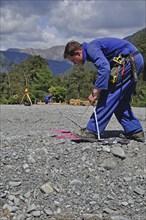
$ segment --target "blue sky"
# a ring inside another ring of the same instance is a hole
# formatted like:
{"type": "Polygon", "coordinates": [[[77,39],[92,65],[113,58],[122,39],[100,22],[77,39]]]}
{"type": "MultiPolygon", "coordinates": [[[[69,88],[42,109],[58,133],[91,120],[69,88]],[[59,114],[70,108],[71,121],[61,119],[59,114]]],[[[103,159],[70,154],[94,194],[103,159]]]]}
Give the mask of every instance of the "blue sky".
{"type": "Polygon", "coordinates": [[[132,34],[146,27],[146,0],[1,0],[0,15],[1,43],[1,50],[6,50],[9,48],[29,48],[46,49],[58,45],[64,45],[71,40],[76,40],[80,42],[89,42],[95,38],[104,37],[116,37],[123,38],[132,34]]]}

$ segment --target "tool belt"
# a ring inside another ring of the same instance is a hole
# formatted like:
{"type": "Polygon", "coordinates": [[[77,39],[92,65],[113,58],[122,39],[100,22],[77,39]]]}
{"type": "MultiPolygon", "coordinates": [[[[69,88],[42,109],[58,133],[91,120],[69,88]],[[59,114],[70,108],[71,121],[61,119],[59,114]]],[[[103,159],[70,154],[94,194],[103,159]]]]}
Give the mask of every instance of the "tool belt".
{"type": "Polygon", "coordinates": [[[124,67],[127,61],[128,62],[130,59],[130,62],[132,70],[132,75],[134,79],[135,83],[136,82],[138,81],[138,77],[136,69],[135,60],[135,56],[141,52],[137,51],[136,52],[127,56],[123,57],[120,54],[118,57],[114,57],[113,60],[115,63],[115,64],[111,71],[110,76],[110,82],[114,83],[117,82],[119,75],[120,73],[122,77],[124,74],[124,67]]]}

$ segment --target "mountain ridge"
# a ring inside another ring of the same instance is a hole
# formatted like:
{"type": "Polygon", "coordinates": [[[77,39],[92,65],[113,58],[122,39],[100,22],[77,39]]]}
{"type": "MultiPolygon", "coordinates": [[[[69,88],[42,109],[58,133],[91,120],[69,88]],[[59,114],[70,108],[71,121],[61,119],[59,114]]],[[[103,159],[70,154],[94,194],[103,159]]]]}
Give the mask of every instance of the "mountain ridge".
{"type": "Polygon", "coordinates": [[[9,69],[9,63],[14,62],[12,63],[18,64],[24,61],[30,56],[39,55],[45,59],[48,64],[49,69],[51,70],[54,75],[58,75],[66,73],[72,66],[72,64],[66,60],[63,59],[63,55],[61,60],[61,52],[64,50],[62,46],[54,46],[49,49],[45,49],[45,50],[29,48],[27,49],[11,48],[5,51],[0,51],[1,59],[1,64],[3,63],[7,63],[8,65],[7,67],[0,67],[0,72],[5,72],[9,69]],[[57,48],[61,48],[62,49],[58,51],[60,52],[56,54],[55,51],[57,48]],[[47,51],[47,53],[44,53],[44,51],[47,51]],[[40,52],[41,50],[41,54],[40,52]],[[55,55],[52,55],[53,54],[55,55]]]}
{"type": "Polygon", "coordinates": [[[61,45],[57,45],[59,46],[54,46],[46,49],[42,49],[36,48],[38,49],[32,48],[27,48],[23,49],[15,48],[10,48],[5,51],[0,51],[3,52],[12,52],[16,53],[14,52],[25,53],[31,55],[39,55],[44,58],[47,59],[53,60],[57,60],[61,61],[64,60],[63,55],[63,51],[64,53],[65,46],[61,45]]]}
{"type": "MultiPolygon", "coordinates": [[[[69,71],[72,67],[72,65],[69,61],[64,59],[63,57],[63,53],[65,48],[65,45],[59,45],[57,46],[53,46],[49,48],[45,49],[40,49],[28,48],[24,49],[14,48],[10,48],[5,51],[0,51],[0,53],[1,59],[0,64],[5,63],[9,63],[13,62],[17,64],[18,64],[24,61],[30,56],[39,55],[47,61],[48,65],[48,66],[54,75],[57,75],[62,74],[69,71]]],[[[145,61],[146,59],[146,53],[145,55],[146,47],[146,28],[143,29],[131,35],[124,38],[122,39],[128,40],[134,44],[135,44],[136,47],[141,50],[145,52],[143,54],[145,61]]],[[[1,68],[0,70],[1,72],[4,71],[4,67],[0,67],[1,68]]]]}

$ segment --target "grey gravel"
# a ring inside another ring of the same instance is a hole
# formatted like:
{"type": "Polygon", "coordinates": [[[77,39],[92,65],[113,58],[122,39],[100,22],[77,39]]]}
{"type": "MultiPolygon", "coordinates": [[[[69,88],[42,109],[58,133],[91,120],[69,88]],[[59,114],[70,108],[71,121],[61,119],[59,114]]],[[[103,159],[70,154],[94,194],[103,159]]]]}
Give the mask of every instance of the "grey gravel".
{"type": "MultiPolygon", "coordinates": [[[[89,107],[84,116],[83,115],[87,107],[83,106],[55,105],[35,105],[31,106],[17,105],[1,105],[1,144],[0,157],[1,161],[0,190],[0,219],[3,220],[92,220],[146,220],[146,195],[145,191],[146,187],[145,181],[146,173],[146,166],[145,143],[137,142],[132,140],[128,144],[117,142],[118,138],[113,142],[112,137],[117,136],[122,131],[121,127],[113,116],[105,132],[103,137],[110,137],[110,143],[104,142],[93,143],[85,142],[76,142],[68,138],[64,139],[60,139],[55,137],[58,133],[53,129],[60,129],[72,131],[79,129],[77,125],[65,117],[66,116],[77,123],[80,127],[85,127],[93,110],[92,106],[89,107]]],[[[146,134],[145,120],[146,122],[146,112],[144,108],[133,108],[135,114],[140,120],[146,134]]]]}

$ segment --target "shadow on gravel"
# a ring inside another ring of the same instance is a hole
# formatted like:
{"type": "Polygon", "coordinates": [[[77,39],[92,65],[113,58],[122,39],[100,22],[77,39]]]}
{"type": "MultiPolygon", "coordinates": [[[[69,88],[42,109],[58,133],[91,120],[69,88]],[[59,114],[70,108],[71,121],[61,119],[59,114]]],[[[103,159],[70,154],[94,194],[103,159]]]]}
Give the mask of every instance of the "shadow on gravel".
{"type": "Polygon", "coordinates": [[[119,131],[115,130],[110,130],[104,131],[102,135],[101,134],[101,138],[100,140],[93,138],[88,138],[75,136],[72,132],[58,129],[55,129],[53,130],[59,134],[52,135],[49,137],[53,137],[61,139],[70,139],[74,142],[76,143],[89,142],[101,142],[105,144],[112,144],[116,143],[117,141],[115,142],[115,139],[119,139],[119,142],[123,144],[128,144],[129,142],[129,140],[122,140],[120,139],[122,138],[118,138],[120,134],[121,134],[124,132],[120,130],[119,131]]]}
{"type": "Polygon", "coordinates": [[[129,144],[130,142],[130,140],[126,139],[122,139],[118,136],[124,132],[122,130],[118,131],[117,130],[115,131],[116,130],[110,131],[112,130],[108,131],[109,130],[105,131],[101,136],[101,139],[100,140],[96,139],[83,139],[71,140],[76,143],[87,142],[98,142],[103,144],[105,145],[109,144],[107,145],[112,145],[116,143],[125,144],[129,144]]]}
{"type": "Polygon", "coordinates": [[[119,135],[124,133],[123,130],[118,130],[120,131],[114,130],[106,130],[106,132],[105,130],[101,136],[103,138],[114,138],[119,137],[119,135]]]}

